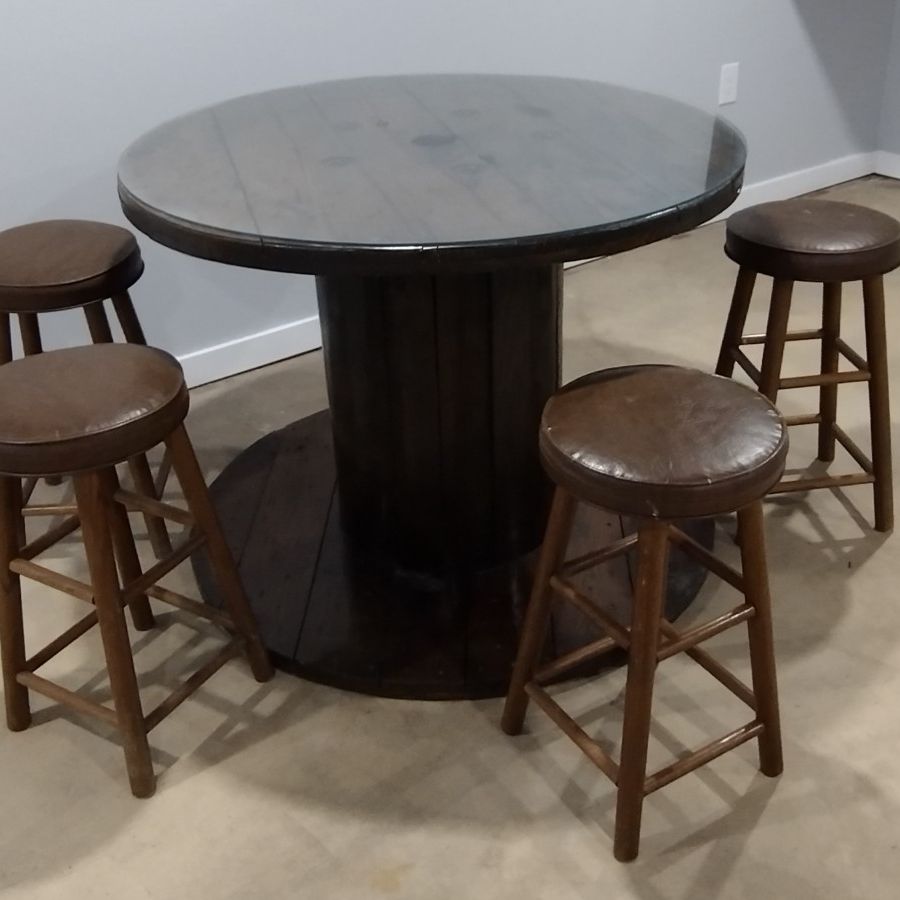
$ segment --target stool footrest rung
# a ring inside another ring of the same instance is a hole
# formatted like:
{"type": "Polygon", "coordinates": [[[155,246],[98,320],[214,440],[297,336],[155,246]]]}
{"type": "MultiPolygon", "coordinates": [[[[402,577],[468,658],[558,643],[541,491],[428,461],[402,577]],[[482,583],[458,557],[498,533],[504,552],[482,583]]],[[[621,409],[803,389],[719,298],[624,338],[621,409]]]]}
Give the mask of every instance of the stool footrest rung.
{"type": "Polygon", "coordinates": [[[47,517],[54,516],[69,516],[76,515],[78,510],[76,504],[41,504],[37,505],[24,506],[21,511],[23,516],[30,517],[43,516],[47,517]]]}
{"type": "Polygon", "coordinates": [[[118,720],[115,710],[101,704],[30,672],[20,672],[15,676],[18,683],[51,699],[85,714],[90,715],[118,728],[118,720]]]}
{"type": "Polygon", "coordinates": [[[9,567],[11,571],[49,587],[67,594],[90,604],[94,603],[94,593],[91,585],[35,563],[28,559],[18,558],[10,561],[9,567]]]}
{"type": "Polygon", "coordinates": [[[573,585],[553,574],[549,581],[550,586],[560,597],[573,605],[624,649],[628,648],[630,644],[630,636],[628,630],[605,612],[601,610],[584,594],[573,585]]]}
{"type": "MultiPolygon", "coordinates": [[[[813,329],[809,330],[802,330],[794,332],[790,332],[785,335],[785,341],[789,342],[796,341],[817,340],[822,339],[823,335],[822,329],[813,329]]],[[[765,344],[768,336],[764,334],[749,334],[741,337],[739,341],[740,345],[754,345],[765,344]]]]}
{"type": "Polygon", "coordinates": [[[779,382],[779,390],[835,385],[839,384],[870,381],[870,372],[857,370],[850,372],[839,372],[782,378],[779,382]]]}
{"type": "Polygon", "coordinates": [[[171,554],[154,565],[131,583],[125,586],[123,593],[127,602],[131,602],[135,597],[147,593],[148,589],[188,558],[191,554],[205,543],[205,538],[201,533],[189,538],[173,550],[171,554]]]}
{"type": "Polygon", "coordinates": [[[599,550],[593,551],[565,562],[559,568],[560,574],[567,576],[579,573],[608,561],[624,553],[637,543],[638,535],[635,533],[610,543],[599,550]]]}
{"type": "Polygon", "coordinates": [[[874,470],[873,463],[860,448],[847,434],[838,424],[832,424],[832,431],[835,438],[866,474],[874,475],[874,470]]]}
{"type": "Polygon", "coordinates": [[[158,585],[154,585],[147,588],[146,593],[149,596],[223,627],[231,631],[235,631],[235,626],[230,616],[220,610],[171,590],[158,585]]]}
{"type": "Polygon", "coordinates": [[[227,644],[214,656],[206,663],[189,677],[153,710],[144,719],[146,730],[149,732],[191,695],[225,664],[240,653],[244,644],[243,638],[235,638],[227,644]]]}
{"type": "Polygon", "coordinates": [[[672,763],[646,778],[644,786],[644,796],[648,795],[742,744],[756,737],[762,732],[764,727],[761,722],[755,720],[718,739],[709,743],[672,763]]]}
{"type": "Polygon", "coordinates": [[[785,423],[788,427],[818,424],[821,424],[822,418],[820,414],[807,414],[805,415],[798,415],[785,417],[785,423]]]}
{"type": "Polygon", "coordinates": [[[34,672],[67,647],[97,623],[97,616],[95,610],[81,619],[36,653],[25,662],[25,669],[30,672],[34,672]]]}
{"type": "Polygon", "coordinates": [[[533,679],[540,684],[544,684],[572,669],[582,664],[605,654],[619,646],[618,642],[612,637],[606,637],[589,643],[577,649],[555,659],[538,668],[533,679]]]}
{"type": "Polygon", "coordinates": [[[863,473],[834,476],[824,476],[812,478],[805,478],[783,481],[770,490],[769,494],[776,494],[820,489],[834,487],[842,487],[874,483],[875,479],[873,475],[863,473]]]}
{"type": "Polygon", "coordinates": [[[533,682],[529,682],[524,688],[527,693],[550,718],[615,785],[618,781],[619,766],[608,753],[575,722],[543,688],[533,682]]]}
{"type": "Polygon", "coordinates": [[[739,591],[744,593],[744,582],[743,575],[721,560],[684,532],[674,526],[669,526],[670,540],[686,553],[692,556],[700,562],[710,571],[739,591]]]}
{"type": "Polygon", "coordinates": [[[131,511],[138,511],[160,519],[173,521],[188,527],[194,527],[195,520],[189,511],[147,496],[120,488],[114,495],[114,499],[131,511]]]}
{"type": "Polygon", "coordinates": [[[755,615],[755,608],[748,604],[744,604],[712,620],[685,632],[676,631],[676,635],[672,635],[668,642],[659,647],[657,654],[657,661],[663,661],[751,618],[755,615]]]}
{"type": "MultiPolygon", "coordinates": [[[[755,711],[757,707],[756,699],[752,690],[722,664],[707,652],[695,646],[685,649],[685,654],[692,659],[743,702],[755,711]]],[[[666,636],[675,639],[680,633],[664,618],[660,624],[661,630],[666,636]]]]}
{"type": "Polygon", "coordinates": [[[67,519],[50,529],[30,543],[25,545],[19,553],[19,558],[29,560],[39,555],[76,530],[80,527],[80,520],[77,515],[67,519]]]}

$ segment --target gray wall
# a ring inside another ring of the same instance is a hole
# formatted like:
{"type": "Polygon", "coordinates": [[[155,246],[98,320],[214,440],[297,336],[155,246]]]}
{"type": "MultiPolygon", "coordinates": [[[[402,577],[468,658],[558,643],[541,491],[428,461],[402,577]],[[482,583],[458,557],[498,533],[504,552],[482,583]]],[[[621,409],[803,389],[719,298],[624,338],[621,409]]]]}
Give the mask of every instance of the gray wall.
{"type": "MultiPolygon", "coordinates": [[[[144,130],[183,111],[238,94],[291,83],[366,74],[424,71],[540,72],[603,79],[667,93],[711,110],[716,104],[719,69],[723,62],[741,62],[739,102],[725,110],[746,133],[751,147],[748,183],[875,149],[894,0],[728,0],[631,0],[627,3],[598,0],[378,0],[190,0],[82,0],[78,4],[4,0],[0,44],[0,227],[43,217],[82,216],[122,221],[115,194],[115,164],[122,149],[144,130]]],[[[313,280],[245,271],[185,258],[143,240],[149,270],[135,291],[150,339],[182,355],[314,314],[313,280]]],[[[58,343],[81,339],[71,319],[59,322],[51,338],[58,343]]]]}
{"type": "MultiPolygon", "coordinates": [[[[889,57],[887,62],[884,85],[882,113],[878,144],[879,149],[888,153],[900,154],[900,3],[898,1],[891,36],[889,57]]],[[[891,166],[892,174],[900,174],[892,170],[896,167],[891,166]]]]}

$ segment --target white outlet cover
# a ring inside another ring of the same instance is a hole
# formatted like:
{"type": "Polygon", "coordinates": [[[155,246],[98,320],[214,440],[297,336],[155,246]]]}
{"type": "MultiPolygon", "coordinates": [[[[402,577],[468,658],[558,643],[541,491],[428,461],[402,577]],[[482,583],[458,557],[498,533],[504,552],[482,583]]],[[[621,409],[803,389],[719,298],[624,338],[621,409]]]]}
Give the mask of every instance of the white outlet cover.
{"type": "Polygon", "coordinates": [[[721,69],[719,91],[719,105],[724,105],[736,102],[737,98],[739,69],[739,63],[735,62],[722,65],[721,69]]]}

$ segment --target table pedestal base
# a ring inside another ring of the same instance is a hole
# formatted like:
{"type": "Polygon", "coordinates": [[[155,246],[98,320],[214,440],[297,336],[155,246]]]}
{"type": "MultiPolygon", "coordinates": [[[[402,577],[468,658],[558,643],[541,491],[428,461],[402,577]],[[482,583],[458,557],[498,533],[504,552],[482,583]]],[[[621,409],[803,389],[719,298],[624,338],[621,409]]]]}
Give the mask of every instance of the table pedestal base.
{"type": "MultiPolygon", "coordinates": [[[[491,569],[439,577],[407,570],[361,550],[343,529],[335,473],[329,412],[324,411],[264,437],[235,459],[212,485],[212,493],[267,647],[278,667],[314,681],[368,694],[409,699],[471,699],[503,695],[515,653],[517,633],[527,600],[533,552],[491,569]]],[[[627,622],[631,589],[628,559],[620,559],[580,576],[580,583],[609,611],[627,622]]],[[[624,526],[618,516],[583,506],[577,519],[571,551],[573,555],[622,536],[624,526]]],[[[672,548],[667,611],[669,618],[676,618],[697,594],[706,572],[672,548]]],[[[570,608],[557,610],[547,651],[557,656],[596,637],[593,627],[570,608]]],[[[216,604],[215,590],[204,555],[199,552],[193,561],[204,598],[216,604]]],[[[711,547],[713,523],[696,521],[687,526],[694,537],[711,547]]],[[[622,662],[614,654],[604,664],[622,662]]]]}

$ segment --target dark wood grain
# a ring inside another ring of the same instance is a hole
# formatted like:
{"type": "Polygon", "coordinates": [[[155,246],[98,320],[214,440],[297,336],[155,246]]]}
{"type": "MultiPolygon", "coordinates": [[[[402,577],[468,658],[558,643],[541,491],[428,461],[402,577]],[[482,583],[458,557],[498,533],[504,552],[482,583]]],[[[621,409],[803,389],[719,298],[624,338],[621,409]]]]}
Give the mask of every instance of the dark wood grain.
{"type": "MultiPolygon", "coordinates": [[[[279,668],[319,682],[376,695],[420,699],[445,699],[501,696],[507,688],[537,552],[523,552],[497,565],[474,565],[441,574],[413,571],[362,544],[346,529],[336,486],[329,413],[322,411],[263,438],[238,456],[215,481],[210,490],[265,642],[279,668]]],[[[607,612],[627,624],[630,616],[631,583],[627,563],[621,558],[574,578],[607,612]]],[[[613,514],[583,505],[578,508],[570,549],[573,555],[620,538],[624,524],[613,514]]],[[[597,637],[594,625],[563,605],[554,612],[546,654],[554,657],[597,637]]],[[[669,573],[666,614],[672,620],[690,603],[702,580],[701,568],[680,563],[691,576],[669,573]]],[[[220,603],[203,551],[192,558],[204,598],[220,603]]],[[[580,676],[623,661],[622,654],[613,653],[573,673],[580,676]]],[[[692,535],[710,546],[712,522],[692,523],[692,535]]]]}
{"type": "Polygon", "coordinates": [[[152,238],[187,254],[252,267],[313,274],[328,273],[494,269],[511,264],[551,263],[618,252],[689,229],[728,207],[740,190],[746,153],[742,137],[728,122],[676,101],[610,84],[561,78],[489,75],[422,75],[356,79],[292,87],[234,99],[161,125],[135,142],[123,156],[119,170],[119,193],[127,217],[152,238]]]}
{"type": "Polygon", "coordinates": [[[538,459],[535,439],[542,407],[559,382],[560,267],[538,267],[489,273],[445,276],[319,277],[319,302],[344,522],[348,531],[369,548],[414,571],[466,574],[474,567],[509,560],[535,548],[540,541],[549,499],[549,486],[538,459]]]}
{"type": "Polygon", "coordinates": [[[513,556],[540,543],[550,501],[551,488],[538,460],[537,437],[543,406],[560,383],[561,266],[495,272],[492,279],[493,304],[491,336],[492,340],[493,459],[495,476],[493,490],[499,556],[513,556]],[[524,435],[534,435],[530,440],[521,440],[524,435]]]}

